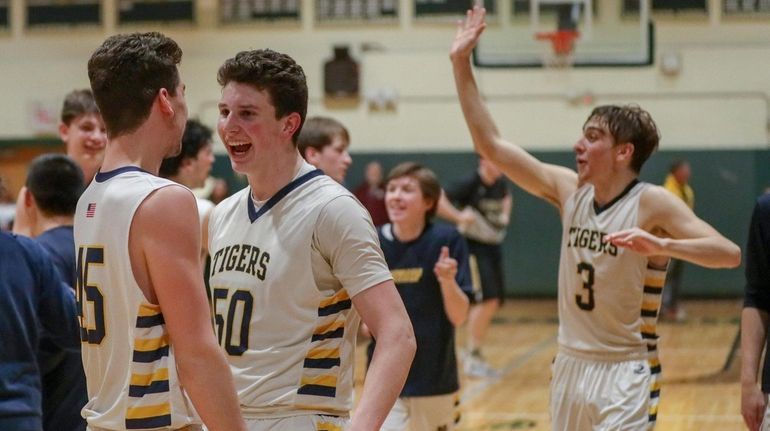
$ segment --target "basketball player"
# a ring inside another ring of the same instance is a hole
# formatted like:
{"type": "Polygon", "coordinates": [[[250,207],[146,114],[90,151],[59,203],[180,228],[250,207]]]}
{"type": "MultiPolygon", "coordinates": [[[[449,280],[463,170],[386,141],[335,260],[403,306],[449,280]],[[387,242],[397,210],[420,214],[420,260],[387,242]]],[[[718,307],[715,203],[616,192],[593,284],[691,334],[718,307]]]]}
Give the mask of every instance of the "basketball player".
{"type": "Polygon", "coordinates": [[[187,116],[184,88],[177,67],[183,53],[176,43],[158,32],[111,36],[93,53],[87,65],[93,93],[104,118],[109,138],[103,165],[77,204],[74,229],[77,254],[77,287],[84,369],[86,373],[89,400],[82,412],[92,430],[154,429],[201,430],[201,419],[209,430],[244,430],[232,378],[214,336],[198,257],[200,248],[200,231],[195,200],[190,190],[172,181],[156,177],[163,158],[178,154],[187,116]]]}
{"type": "Polygon", "coordinates": [[[602,106],[594,109],[583,127],[583,134],[574,145],[578,171],[540,162],[518,146],[502,139],[478,91],[469,61],[470,54],[485,27],[483,8],[475,7],[460,24],[450,54],[460,103],[477,152],[497,164],[506,175],[525,190],[555,205],[561,212],[563,231],[559,276],[559,352],[554,362],[550,405],[553,430],[650,429],[655,423],[659,390],[656,378],[660,368],[657,358],[655,326],[668,258],[673,257],[711,268],[735,267],[740,264],[740,249],[695,215],[683,202],[661,187],[639,182],[637,177],[643,164],[657,146],[660,134],[649,114],[636,106],[602,106]]]}
{"type": "Polygon", "coordinates": [[[307,162],[323,171],[327,175],[339,183],[343,185],[348,168],[353,163],[348,151],[350,140],[348,130],[337,120],[326,117],[310,117],[305,122],[299,134],[298,145],[300,152],[307,162]]]}
{"type": "MultiPolygon", "coordinates": [[[[431,223],[441,194],[441,188],[434,173],[421,165],[411,162],[404,162],[391,169],[386,184],[386,205],[391,222],[382,226],[378,231],[382,249],[414,328],[418,348],[403,390],[381,429],[387,431],[453,430],[459,417],[457,407],[459,384],[455,351],[455,328],[464,322],[468,313],[472,289],[466,241],[452,226],[431,223]]],[[[375,350],[375,340],[368,347],[369,358],[375,350]]]]}
{"type": "Polygon", "coordinates": [[[307,107],[307,87],[304,72],[289,56],[269,50],[242,51],[219,67],[218,82],[223,88],[219,108],[218,132],[227,150],[234,171],[245,174],[250,185],[217,205],[210,219],[210,285],[217,333],[230,363],[249,430],[297,431],[302,430],[378,430],[402,387],[416,348],[412,329],[378,245],[376,233],[365,208],[339,184],[303,160],[296,146],[297,134],[302,127],[307,107]],[[354,350],[359,314],[379,343],[354,417],[347,419],[352,406],[354,350]]]}
{"type": "MultiPolygon", "coordinates": [[[[181,152],[176,156],[164,159],[160,167],[159,175],[192,189],[203,187],[211,169],[214,159],[212,143],[212,130],[197,120],[191,119],[187,121],[182,141],[181,152]]],[[[201,261],[204,265],[208,254],[208,220],[214,205],[210,200],[200,197],[196,197],[198,211],[201,228],[201,261]]]]}

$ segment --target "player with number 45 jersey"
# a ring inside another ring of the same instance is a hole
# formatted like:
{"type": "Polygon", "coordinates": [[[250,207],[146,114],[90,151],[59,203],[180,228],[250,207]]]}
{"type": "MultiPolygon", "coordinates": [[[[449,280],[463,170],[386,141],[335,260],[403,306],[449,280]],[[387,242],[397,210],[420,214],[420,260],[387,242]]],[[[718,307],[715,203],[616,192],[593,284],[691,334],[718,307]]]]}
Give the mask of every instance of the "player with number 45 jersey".
{"type": "Polygon", "coordinates": [[[187,115],[184,84],[177,68],[183,53],[175,41],[159,33],[149,32],[110,36],[93,54],[88,65],[90,83],[110,137],[100,169],[77,203],[74,226],[77,269],[77,300],[84,371],[86,375],[88,400],[81,412],[90,431],[153,430],[201,431],[204,424],[209,431],[243,431],[246,425],[240,416],[231,374],[213,334],[200,263],[200,228],[194,196],[188,188],[157,176],[162,160],[179,153],[187,115]]]}
{"type": "Polygon", "coordinates": [[[740,265],[740,249],[693,213],[683,202],[661,187],[639,182],[637,178],[644,163],[659,145],[659,132],[649,113],[637,106],[598,106],[590,113],[574,148],[578,171],[541,162],[522,148],[502,138],[480,95],[470,64],[470,55],[485,28],[485,10],[477,6],[468,12],[466,20],[459,24],[450,55],[460,103],[477,153],[494,163],[514,182],[528,192],[545,200],[559,209],[563,225],[558,291],[559,323],[559,351],[553,365],[550,410],[553,429],[575,431],[606,429],[648,430],[654,427],[660,390],[657,382],[660,366],[657,359],[655,326],[667,263],[671,257],[711,268],[734,267],[740,265]]]}

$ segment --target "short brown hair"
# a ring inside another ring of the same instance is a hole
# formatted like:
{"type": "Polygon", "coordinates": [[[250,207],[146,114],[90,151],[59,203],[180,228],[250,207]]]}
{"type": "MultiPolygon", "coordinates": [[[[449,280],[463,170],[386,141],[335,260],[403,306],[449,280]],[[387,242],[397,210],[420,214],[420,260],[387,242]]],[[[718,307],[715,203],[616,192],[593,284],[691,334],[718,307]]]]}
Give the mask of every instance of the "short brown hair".
{"type": "Polygon", "coordinates": [[[307,148],[312,147],[321,152],[325,146],[330,145],[335,137],[339,136],[349,143],[350,141],[348,130],[337,120],[327,117],[316,116],[307,119],[298,137],[298,149],[304,158],[306,154],[307,148]]]}
{"type": "Polygon", "coordinates": [[[660,140],[660,133],[650,114],[637,105],[605,105],[594,108],[583,127],[591,120],[595,120],[606,126],[613,138],[616,145],[622,143],[630,143],[635,147],[630,167],[638,174],[644,163],[657,148],[660,140]]]}
{"type": "Polygon", "coordinates": [[[80,89],[72,91],[65,96],[61,111],[61,122],[68,126],[74,119],[87,114],[99,114],[99,109],[94,99],[93,94],[90,89],[80,89]]]}
{"type": "Polygon", "coordinates": [[[417,180],[424,198],[433,201],[433,206],[425,213],[426,223],[430,221],[436,213],[439,200],[442,192],[440,184],[436,175],[433,171],[415,162],[404,162],[391,169],[385,181],[386,185],[392,180],[403,177],[411,177],[417,180]]]}
{"type": "Polygon", "coordinates": [[[292,140],[296,145],[299,134],[303,126],[307,112],[308,92],[305,74],[301,66],[296,63],[290,56],[268,49],[261,49],[249,51],[240,51],[236,56],[225,61],[218,70],[217,81],[223,87],[232,81],[239,83],[252,85],[258,90],[267,92],[275,109],[277,120],[295,111],[301,118],[300,126],[294,134],[292,140]]]}
{"type": "Polygon", "coordinates": [[[164,88],[173,96],[179,83],[179,76],[177,66],[181,61],[182,51],[175,41],[157,32],[114,35],[108,38],[102,44],[93,54],[88,63],[88,73],[94,97],[102,115],[108,134],[111,138],[135,131],[148,117],[153,103],[160,89],[164,88]]]}

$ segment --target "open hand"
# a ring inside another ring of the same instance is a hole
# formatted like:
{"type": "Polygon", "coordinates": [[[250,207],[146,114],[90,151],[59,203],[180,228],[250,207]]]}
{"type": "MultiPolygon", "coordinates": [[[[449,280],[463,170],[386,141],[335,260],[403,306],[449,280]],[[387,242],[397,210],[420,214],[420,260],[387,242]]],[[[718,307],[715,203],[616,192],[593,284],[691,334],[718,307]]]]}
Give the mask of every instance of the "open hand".
{"type": "Polygon", "coordinates": [[[653,235],[642,229],[637,227],[630,229],[624,230],[606,235],[604,240],[618,247],[625,248],[644,256],[662,255],[663,239],[653,235]]]}
{"type": "Polygon", "coordinates": [[[466,19],[458,21],[457,31],[450,52],[450,58],[454,59],[469,58],[472,51],[476,45],[479,39],[481,34],[486,27],[485,19],[486,10],[482,7],[477,5],[467,11],[466,19]]]}

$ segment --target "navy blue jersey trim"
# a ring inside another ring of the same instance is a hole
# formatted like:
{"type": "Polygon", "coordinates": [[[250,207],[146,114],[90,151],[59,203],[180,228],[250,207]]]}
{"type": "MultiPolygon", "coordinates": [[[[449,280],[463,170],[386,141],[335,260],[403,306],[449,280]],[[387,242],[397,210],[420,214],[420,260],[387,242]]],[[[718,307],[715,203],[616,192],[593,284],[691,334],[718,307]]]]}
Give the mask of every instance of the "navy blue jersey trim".
{"type": "Polygon", "coordinates": [[[662,294],[663,289],[662,287],[658,287],[650,286],[645,285],[643,288],[643,293],[648,294],[662,294]]]}
{"type": "Polygon", "coordinates": [[[104,182],[114,177],[123,173],[130,172],[141,172],[146,173],[152,175],[152,174],[138,167],[134,166],[125,166],[111,171],[105,172],[97,172],[97,173],[94,179],[97,182],[104,182]]]}
{"type": "Polygon", "coordinates": [[[633,188],[635,186],[640,183],[638,179],[635,178],[619,195],[606,204],[601,206],[597,204],[594,199],[593,206],[596,215],[600,214],[611,207],[617,202],[630,192],[633,188]]]}
{"type": "Polygon", "coordinates": [[[342,338],[344,335],[344,327],[337,328],[338,329],[320,334],[313,334],[311,338],[312,342],[318,341],[335,338],[342,338]]]}
{"type": "Polygon", "coordinates": [[[321,317],[326,316],[340,312],[352,308],[352,300],[347,299],[325,307],[318,309],[318,316],[321,317]]]}
{"type": "Polygon", "coordinates": [[[247,198],[247,204],[249,218],[252,224],[260,217],[268,211],[287,195],[292,191],[315,177],[325,174],[320,169],[316,169],[294,180],[282,188],[273,196],[257,211],[253,203],[250,189],[247,198]]]}
{"type": "Polygon", "coordinates": [[[125,423],[126,429],[150,429],[155,428],[166,427],[171,425],[171,415],[163,415],[159,416],[137,419],[125,419],[125,423]]]}
{"type": "Polygon", "coordinates": [[[328,358],[314,359],[306,358],[303,363],[304,368],[325,369],[330,369],[336,366],[340,366],[341,362],[340,358],[328,358]]]}
{"type": "Polygon", "coordinates": [[[164,318],[162,314],[159,314],[151,316],[137,316],[136,328],[149,328],[161,325],[165,323],[164,318]]]}
{"type": "Polygon", "coordinates": [[[304,385],[299,388],[297,392],[298,394],[309,395],[321,396],[328,397],[336,397],[336,388],[334,387],[319,385],[310,384],[308,385],[304,385]]]}
{"type": "Polygon", "coordinates": [[[150,363],[158,360],[169,355],[169,346],[164,346],[158,349],[150,351],[133,351],[133,362],[146,363],[150,363]]]}
{"type": "Polygon", "coordinates": [[[140,398],[147,394],[161,393],[165,392],[169,392],[169,380],[161,380],[159,381],[155,381],[150,384],[145,386],[137,385],[129,385],[129,397],[140,398]]]}

